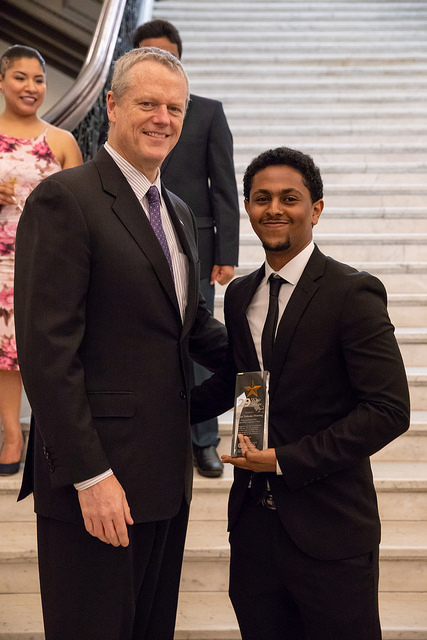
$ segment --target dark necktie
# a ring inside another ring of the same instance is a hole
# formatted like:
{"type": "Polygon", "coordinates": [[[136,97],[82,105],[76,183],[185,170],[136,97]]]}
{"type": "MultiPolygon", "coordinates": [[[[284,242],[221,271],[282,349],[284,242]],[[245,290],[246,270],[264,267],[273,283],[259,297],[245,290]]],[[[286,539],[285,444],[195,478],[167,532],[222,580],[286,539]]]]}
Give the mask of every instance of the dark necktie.
{"type": "MultiPolygon", "coordinates": [[[[274,342],[278,318],[278,297],[281,285],[287,281],[282,278],[272,273],[269,278],[269,305],[266,319],[263,330],[261,342],[264,370],[271,371],[271,366],[274,342]]],[[[251,476],[251,487],[250,491],[252,498],[258,505],[267,494],[267,474],[253,472],[251,476]]]]}
{"type": "Polygon", "coordinates": [[[149,189],[146,194],[149,206],[149,216],[150,222],[167,260],[173,279],[173,271],[171,255],[162,223],[161,219],[160,204],[160,195],[157,187],[153,185],[149,189]]]}
{"type": "Polygon", "coordinates": [[[282,278],[272,273],[269,278],[270,291],[269,298],[269,305],[266,319],[263,330],[261,342],[264,370],[271,371],[271,367],[273,355],[273,348],[275,340],[276,329],[278,320],[278,297],[281,285],[287,281],[282,278]]]}

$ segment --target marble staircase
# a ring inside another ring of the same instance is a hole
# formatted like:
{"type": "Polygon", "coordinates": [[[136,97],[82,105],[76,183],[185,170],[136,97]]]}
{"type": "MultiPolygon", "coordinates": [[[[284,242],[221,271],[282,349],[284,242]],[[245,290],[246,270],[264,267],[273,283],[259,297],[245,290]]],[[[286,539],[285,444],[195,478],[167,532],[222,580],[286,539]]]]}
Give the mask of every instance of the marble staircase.
{"type": "MultiPolygon", "coordinates": [[[[315,240],[324,252],[378,275],[387,287],[390,313],[407,369],[412,405],[411,426],[408,432],[373,457],[373,468],[383,526],[380,596],[384,640],[427,640],[427,197],[427,0],[312,0],[302,4],[299,0],[160,0],[154,3],[154,17],[168,19],[178,27],[184,43],[183,61],[189,74],[193,93],[222,99],[234,138],[236,171],[241,201],[241,240],[239,276],[258,267],[264,256],[247,220],[241,194],[242,174],[250,159],[265,149],[281,145],[293,146],[311,154],[321,169],[325,185],[325,209],[315,231],[315,240]]],[[[237,640],[241,637],[227,595],[229,553],[226,528],[226,507],[232,472],[228,467],[221,479],[206,479],[195,473],[194,492],[182,579],[175,640],[237,640]]],[[[16,504],[20,476],[0,479],[0,640],[43,640],[36,562],[35,526],[31,498],[16,504]]],[[[221,451],[229,451],[232,415],[228,413],[220,417],[221,451]]],[[[223,289],[217,287],[216,316],[222,317],[223,289]]]]}
{"type": "MultiPolygon", "coordinates": [[[[407,369],[413,410],[410,431],[373,457],[373,468],[383,524],[380,595],[384,640],[410,639],[427,640],[427,209],[427,91],[426,58],[427,2],[337,0],[302,3],[295,1],[202,1],[161,0],[155,4],[155,17],[168,19],[178,26],[184,43],[183,57],[193,93],[218,98],[223,103],[234,138],[236,171],[241,203],[240,276],[253,270],[263,261],[263,253],[244,212],[241,186],[243,173],[250,159],[265,149],[285,144],[311,154],[321,170],[325,185],[325,209],[315,231],[315,240],[325,253],[378,275],[388,289],[390,313],[407,369]]],[[[231,474],[229,468],[220,480],[205,479],[195,474],[195,488],[181,591],[181,603],[176,638],[240,638],[227,597],[228,546],[226,532],[226,506],[231,474]]],[[[221,450],[229,451],[231,415],[227,414],[220,419],[221,450]]],[[[222,319],[223,290],[217,288],[216,315],[222,319]]]]}

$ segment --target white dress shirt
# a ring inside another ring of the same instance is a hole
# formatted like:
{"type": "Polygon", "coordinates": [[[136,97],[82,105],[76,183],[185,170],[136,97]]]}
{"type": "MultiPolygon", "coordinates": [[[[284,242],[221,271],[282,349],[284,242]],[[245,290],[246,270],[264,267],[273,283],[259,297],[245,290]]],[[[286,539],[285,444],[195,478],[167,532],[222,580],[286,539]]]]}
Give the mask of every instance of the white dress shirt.
{"type": "MultiPolygon", "coordinates": [[[[260,369],[263,370],[263,364],[261,342],[263,329],[267,315],[269,303],[269,284],[268,279],[272,273],[277,274],[288,282],[281,284],[278,299],[279,306],[278,319],[278,325],[288,302],[303,272],[314,249],[314,243],[313,241],[277,272],[273,270],[266,260],[265,265],[265,275],[257,289],[247,309],[246,314],[259,361],[260,369]]],[[[276,468],[276,474],[282,475],[279,463],[277,461],[276,468]]]]}
{"type": "Polygon", "coordinates": [[[278,300],[279,306],[278,325],[288,302],[303,272],[314,249],[314,243],[313,241],[288,263],[277,272],[272,269],[268,262],[265,263],[265,275],[257,289],[247,309],[246,314],[259,361],[260,369],[263,370],[261,339],[269,304],[269,284],[268,280],[271,274],[277,274],[287,281],[280,287],[278,300]]]}

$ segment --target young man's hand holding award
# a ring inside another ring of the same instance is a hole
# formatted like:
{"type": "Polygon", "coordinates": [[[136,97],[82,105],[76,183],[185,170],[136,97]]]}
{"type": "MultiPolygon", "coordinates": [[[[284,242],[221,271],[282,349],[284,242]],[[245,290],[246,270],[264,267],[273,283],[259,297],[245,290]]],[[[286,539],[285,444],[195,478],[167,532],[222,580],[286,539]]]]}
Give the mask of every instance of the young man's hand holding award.
{"type": "Polygon", "coordinates": [[[237,373],[236,380],[235,401],[231,455],[222,455],[221,458],[224,463],[229,463],[239,468],[256,472],[275,472],[277,462],[275,448],[268,448],[269,389],[269,371],[264,371],[237,373]]]}
{"type": "Polygon", "coordinates": [[[231,457],[242,457],[242,446],[239,438],[239,434],[248,437],[253,445],[259,450],[267,449],[268,443],[268,405],[269,371],[255,371],[251,372],[238,373],[236,377],[235,400],[234,408],[233,431],[231,453],[231,457]]]}

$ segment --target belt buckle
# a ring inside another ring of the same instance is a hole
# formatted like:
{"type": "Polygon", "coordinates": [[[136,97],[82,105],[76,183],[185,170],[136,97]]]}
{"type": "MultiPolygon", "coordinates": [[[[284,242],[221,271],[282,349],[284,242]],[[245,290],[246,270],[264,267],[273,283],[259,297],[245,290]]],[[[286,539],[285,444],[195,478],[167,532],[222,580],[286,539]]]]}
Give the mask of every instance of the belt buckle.
{"type": "Polygon", "coordinates": [[[263,497],[261,502],[263,506],[271,510],[277,510],[273,495],[269,492],[263,497]]]}

